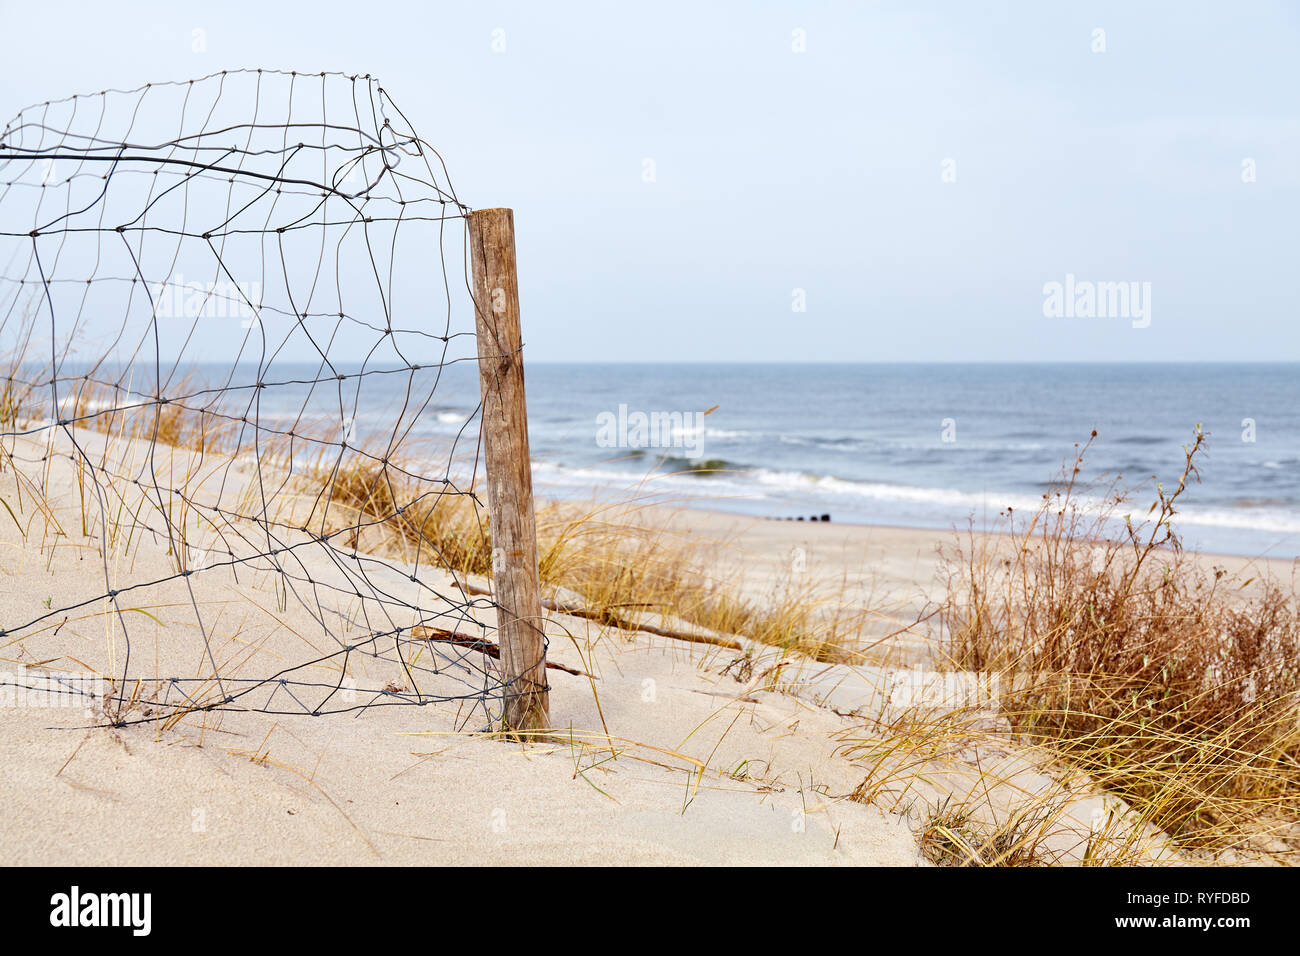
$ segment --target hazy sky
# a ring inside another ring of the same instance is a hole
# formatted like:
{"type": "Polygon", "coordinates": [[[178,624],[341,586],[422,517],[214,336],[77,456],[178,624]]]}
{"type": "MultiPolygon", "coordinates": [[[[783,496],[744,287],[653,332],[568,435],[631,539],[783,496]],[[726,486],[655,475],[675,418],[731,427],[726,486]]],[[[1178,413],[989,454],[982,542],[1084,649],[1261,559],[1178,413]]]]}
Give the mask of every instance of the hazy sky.
{"type": "Polygon", "coordinates": [[[249,66],[375,74],[423,137],[441,151],[461,199],[474,206],[515,208],[527,355],[534,360],[1300,360],[1297,214],[1300,210],[1300,5],[1281,3],[649,3],[184,3],[168,3],[0,3],[6,64],[0,75],[0,114],[52,97],[249,66]],[[1150,324],[1139,329],[1127,318],[1045,318],[1044,283],[1150,282],[1150,324]],[[796,288],[806,291],[806,313],[792,311],[796,288]]]}

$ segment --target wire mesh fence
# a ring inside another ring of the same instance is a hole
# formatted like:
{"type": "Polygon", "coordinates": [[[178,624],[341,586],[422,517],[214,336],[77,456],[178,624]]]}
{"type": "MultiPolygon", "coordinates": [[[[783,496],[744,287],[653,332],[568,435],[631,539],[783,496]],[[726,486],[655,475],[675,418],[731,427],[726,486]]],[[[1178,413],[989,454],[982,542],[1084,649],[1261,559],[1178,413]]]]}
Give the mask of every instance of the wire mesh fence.
{"type": "Polygon", "coordinates": [[[466,265],[466,216],[441,160],[373,77],[252,70],[50,101],[22,110],[0,133],[0,344],[5,362],[0,409],[0,482],[9,579],[16,585],[0,620],[5,693],[80,701],[103,722],[174,721],[197,711],[246,710],[321,716],[407,704],[448,703],[458,725],[495,720],[509,691],[494,658],[495,606],[463,577],[491,570],[491,537],[478,495],[480,422],[473,307],[466,265]]]}

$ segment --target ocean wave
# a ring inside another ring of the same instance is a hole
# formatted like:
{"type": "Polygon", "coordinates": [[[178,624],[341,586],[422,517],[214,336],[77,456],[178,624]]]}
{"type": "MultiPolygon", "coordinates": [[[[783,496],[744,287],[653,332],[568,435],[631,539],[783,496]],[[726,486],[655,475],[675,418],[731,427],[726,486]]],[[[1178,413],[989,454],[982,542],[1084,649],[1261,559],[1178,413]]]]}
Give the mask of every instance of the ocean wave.
{"type": "Polygon", "coordinates": [[[949,454],[954,451],[988,453],[1034,453],[1046,450],[1048,446],[1037,442],[1015,442],[962,438],[960,442],[943,443],[937,430],[933,439],[845,436],[832,437],[783,433],[755,433],[756,437],[772,440],[780,444],[840,451],[916,452],[949,454]]]}
{"type": "Polygon", "coordinates": [[[747,431],[704,427],[683,424],[681,425],[672,425],[668,430],[669,437],[675,442],[684,443],[690,439],[701,438],[728,439],[747,438],[755,434],[747,431]]]}
{"type": "MultiPolygon", "coordinates": [[[[1034,512],[1044,502],[1041,494],[1010,491],[971,492],[958,489],[851,480],[832,476],[757,468],[740,471],[732,466],[709,475],[708,490],[720,498],[737,497],[774,503],[789,502],[858,516],[856,520],[885,522],[897,516],[889,506],[900,506],[907,514],[915,514],[918,506],[935,516],[958,522],[973,514],[1000,512],[1008,508],[1021,515],[1034,512]],[[868,503],[883,507],[862,508],[868,503]]],[[[583,487],[644,485],[658,493],[679,491],[697,495],[702,487],[699,474],[690,472],[640,473],[608,466],[569,467],[547,462],[536,462],[533,470],[540,484],[583,487]]],[[[1276,506],[1265,506],[1216,507],[1190,505],[1180,508],[1174,522],[1176,527],[1192,526],[1291,534],[1300,533],[1300,509],[1276,506]]],[[[1099,516],[1109,507],[1105,498],[1076,493],[1074,500],[1082,515],[1099,516]]],[[[1140,525],[1146,516],[1145,506],[1133,508],[1133,522],[1140,525]]],[[[1125,511],[1114,509],[1115,520],[1122,521],[1125,511]]]]}
{"type": "Polygon", "coordinates": [[[818,493],[862,498],[875,500],[937,504],[954,507],[984,508],[993,504],[999,509],[1010,506],[1020,511],[1038,507],[1042,497],[1023,493],[975,493],[946,488],[923,487],[881,482],[868,482],[796,472],[756,469],[750,474],[762,488],[791,493],[814,491],[818,493]]]}
{"type": "Polygon", "coordinates": [[[1290,509],[1262,508],[1252,507],[1236,510],[1209,508],[1199,508],[1190,506],[1179,511],[1175,521],[1176,527],[1184,524],[1242,530],[1275,532],[1279,534],[1300,534],[1300,514],[1290,509]]]}

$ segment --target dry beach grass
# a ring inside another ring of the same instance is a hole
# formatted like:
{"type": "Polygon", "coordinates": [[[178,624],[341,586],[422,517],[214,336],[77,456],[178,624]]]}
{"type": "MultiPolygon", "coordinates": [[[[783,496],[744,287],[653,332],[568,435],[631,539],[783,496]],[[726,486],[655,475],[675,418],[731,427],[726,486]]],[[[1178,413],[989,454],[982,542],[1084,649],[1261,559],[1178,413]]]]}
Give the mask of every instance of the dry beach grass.
{"type": "Polygon", "coordinates": [[[1081,508],[1076,484],[1087,448],[1069,467],[1060,488],[1004,542],[971,537],[950,555],[943,652],[956,666],[1000,675],[1002,713],[1018,736],[1046,745],[1105,789],[1126,799],[1151,823],[1186,841],[1218,848],[1237,845],[1260,826],[1289,832],[1300,809],[1300,605],[1291,581],[1233,574],[1183,553],[1171,526],[1178,499],[1190,491],[1204,439],[1198,428],[1176,489],[1159,488],[1140,528],[1125,513],[1133,506],[1129,497],[1112,489],[1101,510],[1081,508]]]}

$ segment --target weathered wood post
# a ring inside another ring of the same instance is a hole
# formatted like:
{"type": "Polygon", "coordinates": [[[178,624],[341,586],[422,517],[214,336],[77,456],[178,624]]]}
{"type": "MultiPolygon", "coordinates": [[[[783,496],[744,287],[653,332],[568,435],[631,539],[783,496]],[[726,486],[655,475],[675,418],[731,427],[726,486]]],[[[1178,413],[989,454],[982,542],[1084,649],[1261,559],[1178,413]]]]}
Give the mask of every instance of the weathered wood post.
{"type": "Polygon", "coordinates": [[[505,725],[510,730],[535,730],[549,727],[549,702],[539,586],[536,534],[526,410],[513,219],[511,208],[492,208],[469,213],[469,240],[472,265],[491,541],[493,548],[493,591],[498,608],[499,638],[506,688],[505,725]]]}

